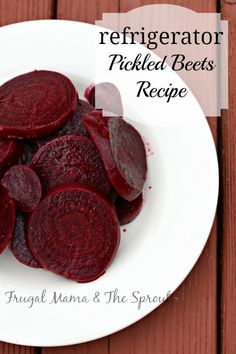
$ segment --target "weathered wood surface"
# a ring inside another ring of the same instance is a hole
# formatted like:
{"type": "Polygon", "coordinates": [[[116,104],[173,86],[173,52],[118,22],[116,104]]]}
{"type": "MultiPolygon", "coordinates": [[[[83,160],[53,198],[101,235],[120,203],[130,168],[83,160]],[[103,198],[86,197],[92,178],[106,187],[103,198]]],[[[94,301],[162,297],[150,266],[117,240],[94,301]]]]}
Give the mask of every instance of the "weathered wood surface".
{"type": "MultiPolygon", "coordinates": [[[[216,354],[217,334],[220,325],[217,310],[217,282],[217,254],[217,225],[215,221],[208,243],[198,262],[188,277],[170,299],[147,317],[126,329],[109,337],[85,344],[60,348],[41,348],[43,354],[141,354],[216,354]]],[[[224,238],[223,245],[224,252],[223,256],[223,329],[222,346],[224,354],[235,354],[236,340],[234,334],[236,327],[235,286],[233,280],[235,276],[235,245],[234,241],[236,216],[235,211],[235,147],[236,143],[235,134],[235,124],[233,124],[233,117],[235,113],[235,107],[224,113],[221,125],[221,140],[217,139],[218,124],[219,120],[212,118],[208,120],[216,143],[221,142],[224,148],[221,157],[223,169],[223,204],[224,208],[222,213],[224,238]]],[[[185,6],[199,12],[216,12],[216,0],[204,1],[180,0],[167,1],[117,0],[113,1],[105,0],[58,0],[57,2],[48,0],[0,0],[0,25],[26,20],[45,18],[56,18],[81,21],[93,23],[96,19],[100,19],[103,12],[124,12],[141,5],[153,3],[170,3],[185,6]]],[[[32,348],[16,346],[0,342],[0,354],[32,354],[36,351],[32,348]]],[[[236,42],[235,26],[236,16],[235,5],[230,5],[231,1],[225,0],[222,7],[225,18],[230,18],[234,26],[231,41],[236,42]]],[[[231,47],[231,59],[235,57],[235,47],[231,47]]],[[[235,58],[232,62],[231,71],[235,71],[235,58]]],[[[234,72],[234,76],[230,84],[233,90],[234,81],[236,76],[234,72]]],[[[232,94],[231,101],[232,106],[236,99],[232,94]]],[[[222,152],[222,147],[218,145],[218,149],[222,152]]]]}
{"type": "Polygon", "coordinates": [[[224,0],[222,3],[222,16],[229,21],[229,109],[224,111],[223,110],[220,128],[220,134],[221,146],[220,150],[221,170],[221,219],[222,251],[222,295],[221,299],[222,305],[222,354],[235,354],[236,350],[236,259],[236,58],[236,0],[224,0]]]}

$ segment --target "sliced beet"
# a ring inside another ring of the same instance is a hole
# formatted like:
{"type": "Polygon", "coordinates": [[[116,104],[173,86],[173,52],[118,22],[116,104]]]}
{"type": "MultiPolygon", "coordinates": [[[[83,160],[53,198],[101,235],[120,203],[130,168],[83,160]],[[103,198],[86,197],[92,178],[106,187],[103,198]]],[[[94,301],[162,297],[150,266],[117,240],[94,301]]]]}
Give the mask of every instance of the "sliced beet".
{"type": "Polygon", "coordinates": [[[76,135],[89,137],[89,135],[84,125],[83,121],[83,117],[89,112],[93,111],[95,109],[92,105],[85,101],[80,99],[72,118],[58,131],[57,136],[70,135],[76,135]]]}
{"type": "Polygon", "coordinates": [[[78,99],[77,93],[71,81],[66,77],[59,73],[51,71],[34,71],[16,77],[0,86],[0,136],[5,138],[12,137],[28,138],[42,136],[53,132],[67,122],[72,115],[76,107],[78,99]]]}
{"type": "Polygon", "coordinates": [[[30,164],[31,161],[33,157],[37,151],[38,149],[36,144],[34,140],[24,140],[23,143],[23,149],[21,157],[20,155],[19,163],[26,164],[26,165],[30,164]]]}
{"type": "Polygon", "coordinates": [[[120,93],[118,89],[114,84],[107,82],[103,82],[96,85],[90,85],[85,91],[85,97],[87,98],[91,105],[92,105],[97,109],[101,109],[106,112],[110,115],[123,116],[123,109],[121,97],[120,93]]]}
{"type": "Polygon", "coordinates": [[[15,210],[14,201],[10,198],[8,193],[6,189],[0,184],[0,254],[3,252],[8,245],[10,243],[14,228],[15,220],[15,210]]]}
{"type": "Polygon", "coordinates": [[[32,254],[29,249],[26,242],[25,231],[25,215],[22,213],[18,212],[16,218],[15,227],[10,246],[10,248],[12,252],[16,259],[25,265],[26,265],[33,268],[40,268],[41,266],[32,254]]]}
{"type": "Polygon", "coordinates": [[[133,221],[139,214],[142,208],[143,198],[142,194],[140,194],[136,199],[132,201],[128,201],[122,198],[123,197],[118,197],[115,203],[115,205],[117,212],[120,224],[120,225],[124,225],[129,223],[133,221]]]}
{"type": "Polygon", "coordinates": [[[31,162],[31,166],[40,178],[43,186],[46,190],[60,184],[77,182],[89,185],[97,189],[106,194],[108,194],[110,189],[110,183],[101,159],[97,150],[93,143],[89,138],[72,135],[66,135],[58,138],[48,143],[39,149],[31,162]]]}
{"type": "Polygon", "coordinates": [[[85,125],[92,139],[99,151],[108,175],[112,184],[118,193],[125,199],[129,201],[136,199],[141,192],[143,188],[147,172],[147,165],[145,147],[139,132],[132,126],[123,119],[116,117],[107,118],[102,116],[101,112],[92,112],[84,118],[85,125]]]}
{"type": "Polygon", "coordinates": [[[117,192],[114,188],[115,187],[111,186],[108,196],[108,198],[111,202],[112,203],[114,204],[116,201],[118,197],[118,193],[117,192]]]}
{"type": "Polygon", "coordinates": [[[68,184],[58,186],[49,191],[47,195],[41,202],[38,207],[31,215],[28,221],[27,234],[27,238],[29,246],[32,252],[42,266],[44,268],[70,279],[80,282],[88,282],[96,279],[103,274],[112,260],[117,250],[119,244],[120,236],[119,224],[116,212],[113,207],[102,194],[96,192],[96,190],[88,186],[77,184],[68,184]]]}
{"type": "Polygon", "coordinates": [[[89,135],[84,125],[83,121],[83,117],[88,113],[94,110],[94,107],[87,102],[83,100],[79,100],[79,102],[74,112],[73,116],[69,120],[60,130],[55,133],[54,134],[43,137],[36,139],[36,144],[38,148],[39,148],[46,144],[46,143],[55,139],[58,137],[66,135],[76,135],[89,137],[89,135]]]}
{"type": "Polygon", "coordinates": [[[7,169],[9,167],[16,162],[18,158],[21,154],[21,147],[19,143],[13,140],[8,140],[0,139],[0,176],[2,176],[7,169]]]}
{"type": "Polygon", "coordinates": [[[21,211],[26,212],[32,212],[36,208],[40,201],[42,194],[42,189],[40,181],[38,177],[34,171],[29,167],[25,165],[17,165],[12,167],[6,172],[2,181],[3,186],[7,189],[11,198],[15,201],[17,206],[21,211]]]}

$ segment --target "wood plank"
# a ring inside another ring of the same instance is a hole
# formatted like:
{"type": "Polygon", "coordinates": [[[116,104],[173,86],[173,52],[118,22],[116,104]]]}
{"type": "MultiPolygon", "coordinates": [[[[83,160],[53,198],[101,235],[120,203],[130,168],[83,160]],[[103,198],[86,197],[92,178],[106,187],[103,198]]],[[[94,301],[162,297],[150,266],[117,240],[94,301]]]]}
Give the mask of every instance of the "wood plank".
{"type": "Polygon", "coordinates": [[[1,26],[9,24],[28,20],[45,19],[52,17],[53,9],[53,0],[0,0],[0,24],[1,26]]]}
{"type": "Polygon", "coordinates": [[[0,354],[35,354],[35,348],[22,346],[13,345],[6,343],[0,342],[0,354]]]}
{"type": "Polygon", "coordinates": [[[78,345],[70,346],[60,347],[42,348],[41,353],[44,354],[108,354],[109,352],[109,347],[108,338],[102,338],[102,339],[82,344],[78,345]]]}
{"type": "Polygon", "coordinates": [[[222,2],[222,11],[223,19],[229,20],[229,81],[229,109],[223,112],[221,122],[221,159],[222,207],[222,219],[221,223],[222,243],[222,252],[223,256],[222,263],[222,354],[235,354],[236,350],[236,281],[236,199],[236,63],[235,59],[236,53],[236,1],[232,0],[226,0],[222,2]]]}
{"type": "MultiPolygon", "coordinates": [[[[217,222],[215,221],[208,243],[198,262],[188,277],[170,299],[147,317],[130,327],[110,337],[110,354],[152,354],[156,353],[165,354],[215,354],[217,349],[217,275],[217,222]]],[[[166,1],[124,0],[120,0],[120,11],[125,12],[131,9],[146,4],[157,3],[170,3],[185,6],[199,12],[212,12],[216,11],[216,1],[206,1],[202,0],[193,2],[188,0],[166,1]]],[[[208,120],[216,143],[217,141],[217,126],[218,122],[216,118],[212,118],[208,120]]]]}
{"type": "Polygon", "coordinates": [[[97,20],[101,19],[102,13],[107,12],[118,12],[118,0],[111,0],[113,1],[105,0],[100,1],[98,0],[58,0],[57,11],[57,18],[60,19],[73,20],[90,23],[94,23],[96,19],[97,20]]]}
{"type": "MultiPolygon", "coordinates": [[[[53,9],[53,0],[0,0],[0,26],[9,24],[28,20],[45,19],[52,17],[53,9]]],[[[0,342],[0,354],[35,354],[35,348],[15,345],[10,344],[6,343],[0,342]]]]}

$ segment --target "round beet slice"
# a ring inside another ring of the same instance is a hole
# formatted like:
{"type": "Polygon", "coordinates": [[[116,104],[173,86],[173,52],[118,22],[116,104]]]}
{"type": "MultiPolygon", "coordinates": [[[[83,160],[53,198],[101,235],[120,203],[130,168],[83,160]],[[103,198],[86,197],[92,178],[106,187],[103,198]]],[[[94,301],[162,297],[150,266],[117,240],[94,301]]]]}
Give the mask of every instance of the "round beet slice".
{"type": "Polygon", "coordinates": [[[147,165],[145,147],[139,132],[132,126],[123,119],[116,117],[107,118],[102,116],[101,112],[92,112],[84,118],[85,125],[92,139],[99,151],[108,175],[112,184],[118,193],[126,200],[131,201],[137,198],[142,191],[146,177],[147,171],[147,165]]]}
{"type": "Polygon", "coordinates": [[[34,71],[16,77],[7,82],[0,87],[0,136],[5,138],[9,137],[28,138],[41,136],[49,134],[53,132],[67,122],[72,115],[76,107],[78,99],[77,93],[71,81],[66,77],[59,73],[51,71],[34,71]]]}
{"type": "Polygon", "coordinates": [[[120,231],[117,215],[112,205],[107,201],[106,197],[99,193],[94,189],[88,186],[77,184],[68,184],[58,186],[49,191],[47,195],[41,202],[37,208],[31,215],[28,221],[27,234],[28,243],[31,250],[34,255],[38,260],[42,267],[65,277],[80,282],[88,282],[96,279],[103,274],[112,260],[117,250],[120,239],[120,231]]]}
{"type": "Polygon", "coordinates": [[[27,246],[25,234],[25,215],[22,213],[18,212],[16,218],[15,227],[13,235],[11,240],[10,247],[11,250],[16,259],[25,265],[26,265],[33,268],[41,268],[40,264],[38,262],[34,257],[27,246]]]}
{"type": "Polygon", "coordinates": [[[25,165],[17,165],[12,167],[6,172],[2,181],[3,186],[7,189],[11,198],[15,201],[17,206],[21,211],[26,212],[32,212],[36,208],[40,201],[42,194],[42,189],[40,181],[38,177],[34,171],[29,167],[25,165]]]}
{"type": "Polygon", "coordinates": [[[89,137],[89,135],[84,125],[83,118],[86,114],[94,110],[94,107],[87,102],[83,100],[79,100],[79,103],[76,108],[73,115],[65,125],[58,131],[52,135],[47,136],[36,139],[36,144],[38,148],[39,148],[46,144],[46,143],[55,139],[58,137],[66,135],[76,135],[89,137]]]}
{"type": "Polygon", "coordinates": [[[122,116],[123,116],[123,107],[120,93],[118,89],[114,84],[107,82],[103,82],[96,85],[90,85],[85,91],[85,97],[87,98],[91,105],[92,105],[97,109],[101,109],[111,115],[122,116]]]}
{"type": "Polygon", "coordinates": [[[48,143],[39,149],[31,162],[31,166],[40,178],[43,186],[46,190],[51,188],[59,184],[77,182],[89,185],[97,189],[106,194],[108,194],[110,189],[110,183],[101,159],[97,150],[93,143],[89,138],[72,135],[66,135],[58,138],[48,143]]]}
{"type": "Polygon", "coordinates": [[[15,163],[20,155],[22,150],[20,144],[17,142],[13,140],[8,140],[0,139],[0,176],[2,176],[8,167],[15,163]]]}
{"type": "Polygon", "coordinates": [[[136,199],[132,201],[128,201],[122,198],[123,197],[118,197],[115,203],[115,205],[117,212],[120,224],[120,225],[124,225],[129,223],[133,221],[139,214],[142,208],[143,200],[142,192],[136,199]]]}
{"type": "Polygon", "coordinates": [[[6,189],[0,184],[0,254],[3,252],[8,245],[10,243],[14,228],[15,220],[15,210],[14,201],[10,198],[8,193],[6,189]]]}

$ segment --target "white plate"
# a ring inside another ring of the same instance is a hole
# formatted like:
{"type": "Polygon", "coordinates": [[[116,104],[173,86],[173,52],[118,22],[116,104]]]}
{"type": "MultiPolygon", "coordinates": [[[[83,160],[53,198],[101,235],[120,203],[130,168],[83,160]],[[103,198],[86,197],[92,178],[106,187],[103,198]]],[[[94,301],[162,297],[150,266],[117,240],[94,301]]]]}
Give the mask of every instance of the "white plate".
{"type": "MultiPolygon", "coordinates": [[[[57,346],[84,342],[110,334],[123,328],[142,318],[158,306],[166,297],[169,292],[173,292],[189,273],[201,253],[209,235],[215,213],[218,191],[218,167],[216,153],[211,133],[201,108],[193,96],[189,94],[185,100],[168,105],[166,109],[171,110],[175,118],[165,125],[161,118],[152,128],[145,123],[145,119],[136,126],[149,141],[154,154],[148,157],[149,173],[145,189],[145,202],[142,212],[135,222],[126,227],[127,231],[122,231],[122,240],[118,253],[106,274],[99,279],[89,284],[77,284],[45,271],[32,269],[24,266],[15,260],[7,249],[0,258],[0,340],[13,343],[37,346],[57,346]],[[6,303],[8,291],[15,291],[15,295],[25,297],[40,295],[44,288],[46,292],[45,299],[47,303],[35,303],[31,309],[24,303],[6,303]],[[49,303],[54,291],[64,295],[87,296],[89,303],[49,303]],[[124,303],[106,303],[108,297],[103,293],[116,290],[128,300],[124,303]],[[134,290],[141,296],[149,295],[153,301],[146,301],[139,310],[135,298],[131,295],[134,290]],[[94,292],[100,292],[100,303],[93,302],[94,292]]],[[[36,21],[7,26],[0,29],[0,84],[18,74],[40,68],[57,70],[69,76],[82,93],[87,84],[94,80],[93,73],[95,59],[91,44],[97,30],[95,26],[76,22],[58,21],[36,21]]],[[[153,112],[143,112],[132,106],[132,102],[124,100],[125,109],[131,118],[136,114],[142,117],[153,112]]],[[[181,79],[171,70],[164,75],[169,75],[168,79],[181,85],[181,79]]],[[[165,116],[164,104],[160,115],[165,116]]],[[[156,75],[158,81],[158,71],[156,75]]]]}

